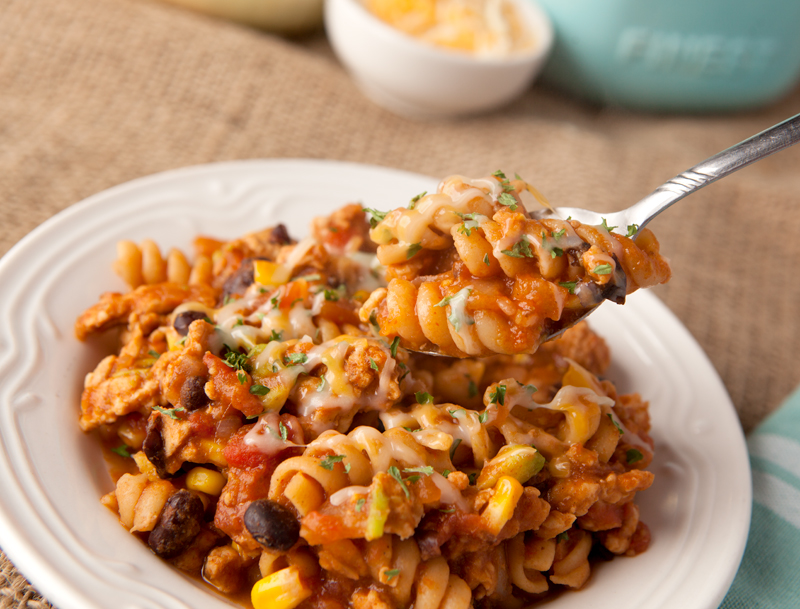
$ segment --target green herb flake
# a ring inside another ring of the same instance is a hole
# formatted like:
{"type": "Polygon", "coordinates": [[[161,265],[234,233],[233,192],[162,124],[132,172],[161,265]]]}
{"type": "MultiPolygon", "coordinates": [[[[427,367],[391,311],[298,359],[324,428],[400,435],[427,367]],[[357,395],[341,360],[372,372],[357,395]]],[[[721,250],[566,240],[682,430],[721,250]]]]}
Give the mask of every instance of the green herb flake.
{"type": "Polygon", "coordinates": [[[417,202],[423,197],[427,194],[427,191],[423,191],[423,192],[413,197],[410,201],[408,207],[408,209],[413,210],[415,207],[417,202]]]}
{"type": "Polygon", "coordinates": [[[246,383],[247,379],[247,375],[243,372],[239,372],[238,374],[237,372],[237,378],[239,382],[240,385],[244,385],[246,383]]]}
{"type": "Polygon", "coordinates": [[[166,416],[174,420],[178,420],[179,418],[176,413],[179,412],[185,412],[185,409],[182,407],[176,407],[167,409],[159,406],[153,406],[153,409],[166,416]]]}
{"type": "Polygon", "coordinates": [[[327,382],[325,377],[320,377],[320,382],[318,386],[317,387],[316,392],[322,392],[326,386],[326,382],[327,382]]]}
{"type": "Polygon", "coordinates": [[[112,452],[124,458],[128,458],[131,456],[128,450],[128,446],[124,444],[119,446],[111,449],[111,453],[112,452]]]}
{"type": "Polygon", "coordinates": [[[468,381],[468,397],[472,398],[476,396],[478,392],[477,386],[473,379],[468,375],[464,374],[468,381]]]}
{"type": "Polygon", "coordinates": [[[593,268],[592,272],[597,275],[606,275],[611,274],[612,270],[613,270],[611,264],[602,264],[604,265],[599,265],[593,268]]]}
{"type": "Polygon", "coordinates": [[[627,226],[627,230],[626,237],[631,238],[635,236],[635,235],[639,230],[639,225],[637,224],[632,224],[627,226]]]}
{"type": "Polygon", "coordinates": [[[244,324],[244,319],[242,318],[238,318],[236,322],[234,323],[233,327],[243,326],[244,324]]]}
{"type": "Polygon", "coordinates": [[[479,414],[478,419],[481,424],[485,424],[488,418],[488,411],[485,410],[479,414]]]}
{"type": "Polygon", "coordinates": [[[379,368],[377,364],[374,360],[374,359],[370,357],[369,360],[369,364],[370,368],[374,370],[379,372],[380,369],[379,368]]]}
{"type": "Polygon", "coordinates": [[[485,253],[483,259],[483,263],[488,266],[490,266],[490,262],[488,253],[485,253]]]}
{"type": "Polygon", "coordinates": [[[391,344],[390,349],[391,357],[396,359],[397,355],[397,349],[399,345],[400,341],[400,337],[396,336],[393,340],[391,344]]]}
{"type": "Polygon", "coordinates": [[[559,239],[566,233],[566,229],[561,229],[561,230],[554,232],[551,233],[553,238],[557,241],[559,239]]]}
{"type": "Polygon", "coordinates": [[[489,395],[490,403],[497,404],[504,406],[504,402],[507,389],[505,385],[499,384],[495,388],[489,395]]]}
{"type": "Polygon", "coordinates": [[[462,439],[460,438],[456,438],[453,442],[450,449],[449,454],[451,461],[453,460],[456,450],[462,441],[462,439]]]}
{"type": "Polygon", "coordinates": [[[326,470],[331,471],[333,470],[335,463],[342,462],[346,455],[328,455],[321,459],[320,464],[321,467],[326,470]]]}
{"type": "Polygon", "coordinates": [[[578,281],[574,281],[570,282],[559,282],[559,285],[564,288],[568,290],[570,294],[575,294],[575,289],[578,283],[578,281]]]}
{"type": "Polygon", "coordinates": [[[569,540],[569,531],[563,531],[563,532],[557,535],[556,538],[557,542],[565,542],[569,540]]]}
{"type": "Polygon", "coordinates": [[[270,388],[263,385],[256,383],[254,383],[250,386],[249,391],[250,393],[257,396],[265,396],[270,392],[270,388]]]}
{"type": "Polygon", "coordinates": [[[530,243],[526,235],[523,235],[520,241],[514,244],[511,250],[501,250],[501,253],[511,257],[520,258],[526,257],[531,258],[535,256],[530,246],[530,243]]]}
{"type": "Polygon", "coordinates": [[[307,354],[303,353],[293,353],[285,357],[290,366],[305,364],[308,360],[307,354]]]}
{"type": "Polygon", "coordinates": [[[611,413],[607,413],[608,418],[610,419],[616,428],[620,435],[624,434],[624,431],[620,425],[615,419],[613,415],[611,413]]]}
{"type": "Polygon", "coordinates": [[[405,473],[417,473],[427,475],[432,475],[435,471],[432,466],[418,466],[411,468],[406,468],[402,471],[405,473]]]}
{"type": "Polygon", "coordinates": [[[420,391],[415,393],[415,397],[418,404],[433,404],[434,400],[433,396],[429,393],[420,391]]]}
{"type": "Polygon", "coordinates": [[[422,248],[421,243],[414,243],[409,246],[406,253],[406,259],[410,259],[416,255],[422,248]]]}
{"type": "Polygon", "coordinates": [[[609,232],[613,231],[618,226],[613,226],[609,227],[607,223],[605,218],[600,219],[602,220],[600,227],[609,232]]]}
{"type": "Polygon", "coordinates": [[[442,472],[442,476],[446,478],[448,477],[451,472],[452,474],[451,470],[447,469],[446,469],[442,472]]]}
{"type": "Polygon", "coordinates": [[[379,222],[383,221],[389,212],[382,212],[378,210],[370,208],[362,208],[364,212],[370,215],[370,219],[369,220],[371,228],[375,228],[379,222]]]}
{"type": "Polygon", "coordinates": [[[470,485],[474,485],[476,483],[478,475],[478,472],[473,472],[468,474],[468,478],[469,482],[470,485]]]}
{"type": "Polygon", "coordinates": [[[404,492],[406,498],[410,498],[410,493],[405,482],[402,477],[399,469],[395,466],[390,466],[387,471],[400,485],[404,492]]]}
{"type": "Polygon", "coordinates": [[[154,358],[157,359],[159,358],[161,354],[156,351],[152,349],[148,351],[148,353],[149,355],[154,358]]]}
{"type": "Polygon", "coordinates": [[[632,448],[626,451],[626,459],[628,464],[632,464],[642,460],[644,456],[639,450],[632,448]]]}
{"type": "Polygon", "coordinates": [[[502,192],[498,198],[498,203],[504,206],[506,206],[512,211],[516,211],[518,208],[518,202],[516,198],[511,194],[507,192],[502,192]]]}
{"type": "Polygon", "coordinates": [[[376,332],[380,332],[380,328],[377,321],[377,311],[378,310],[374,309],[370,312],[369,318],[369,322],[374,328],[376,332]]]}
{"type": "Polygon", "coordinates": [[[286,427],[282,421],[281,422],[280,420],[279,425],[280,436],[283,441],[286,442],[288,437],[288,431],[286,427]]]}
{"type": "Polygon", "coordinates": [[[362,497],[356,501],[356,505],[355,508],[356,512],[361,512],[365,503],[366,503],[366,499],[362,497]]]}
{"type": "Polygon", "coordinates": [[[446,514],[450,514],[455,512],[456,511],[455,508],[443,509],[440,508],[439,511],[446,514]]]}
{"type": "Polygon", "coordinates": [[[399,575],[400,571],[400,569],[391,569],[393,570],[389,570],[385,571],[386,582],[388,583],[390,581],[395,577],[399,575]]]}
{"type": "Polygon", "coordinates": [[[224,356],[224,361],[231,367],[237,370],[241,370],[247,372],[251,372],[252,368],[248,361],[247,355],[230,349],[224,356]]]}

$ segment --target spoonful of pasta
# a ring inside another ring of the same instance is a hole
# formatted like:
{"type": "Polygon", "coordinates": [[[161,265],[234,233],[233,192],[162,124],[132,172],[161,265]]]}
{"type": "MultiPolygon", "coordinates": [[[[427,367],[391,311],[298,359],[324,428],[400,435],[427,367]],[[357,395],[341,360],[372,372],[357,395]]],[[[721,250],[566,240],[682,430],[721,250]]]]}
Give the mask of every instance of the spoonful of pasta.
{"type": "Polygon", "coordinates": [[[660,253],[658,241],[646,225],[661,212],[693,192],[744,167],[800,141],[800,113],[684,171],[626,210],[604,214],[578,208],[553,208],[535,188],[520,178],[509,179],[501,170],[485,178],[471,179],[457,175],[443,179],[434,194],[420,193],[405,207],[388,212],[365,209],[371,216],[370,238],[378,244],[377,259],[386,267],[387,287],[373,291],[358,313],[377,333],[409,350],[443,356],[468,357],[535,352],[540,344],[556,337],[586,317],[607,299],[622,305],[628,293],[668,281],[672,273],[666,260],[660,253]],[[528,211],[520,198],[523,192],[531,193],[542,209],[528,211]]]}

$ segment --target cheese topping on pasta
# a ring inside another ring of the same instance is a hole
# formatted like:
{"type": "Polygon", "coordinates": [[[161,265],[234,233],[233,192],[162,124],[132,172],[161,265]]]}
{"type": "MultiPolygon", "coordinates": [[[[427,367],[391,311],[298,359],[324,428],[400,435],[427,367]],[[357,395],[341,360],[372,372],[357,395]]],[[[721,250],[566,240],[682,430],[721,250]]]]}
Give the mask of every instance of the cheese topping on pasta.
{"type": "MultiPolygon", "coordinates": [[[[121,524],[173,566],[200,577],[236,600],[248,592],[253,609],[481,607],[514,606],[535,602],[556,589],[583,587],[591,572],[589,552],[633,556],[647,549],[650,533],[640,518],[634,495],[650,486],[654,476],[645,469],[653,457],[646,403],[637,394],[619,395],[611,382],[600,378],[610,363],[605,343],[583,323],[531,354],[501,354],[487,347],[485,330],[509,332],[492,314],[526,328],[536,324],[537,311],[521,307],[520,289],[530,290],[552,316],[579,304],[580,293],[547,287],[570,271],[576,282],[602,286],[605,276],[588,277],[598,263],[619,266],[642,250],[658,253],[651,237],[630,244],[603,230],[564,222],[532,224],[509,206],[525,185],[510,190],[494,177],[471,181],[457,176],[444,181],[438,193],[420,198],[414,209],[396,210],[371,227],[360,205],[349,205],[312,223],[311,235],[297,243],[281,225],[229,241],[197,237],[193,259],[178,251],[163,257],[154,243],[121,242],[115,267],[131,288],[123,293],[106,293],[76,320],[77,337],[119,329],[120,346],[86,376],[80,412],[81,429],[97,432],[107,451],[116,488],[101,501],[118,514],[121,524]],[[406,351],[404,343],[427,340],[431,323],[460,354],[489,354],[481,359],[437,358],[406,351]],[[556,263],[556,248],[593,256],[591,265],[556,263]],[[462,235],[479,254],[477,272],[472,272],[474,251],[462,248],[462,235]],[[511,251],[535,254],[521,268],[511,251]],[[408,319],[425,327],[406,332],[408,319]]],[[[656,267],[620,271],[630,285],[644,285],[658,274],[656,267]]]]}

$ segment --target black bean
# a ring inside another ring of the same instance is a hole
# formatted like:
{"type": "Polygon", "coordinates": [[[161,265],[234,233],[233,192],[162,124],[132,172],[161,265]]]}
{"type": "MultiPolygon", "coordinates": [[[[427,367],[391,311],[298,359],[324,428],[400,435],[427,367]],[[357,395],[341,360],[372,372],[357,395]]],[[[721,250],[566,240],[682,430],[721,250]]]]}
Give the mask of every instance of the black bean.
{"type": "Polygon", "coordinates": [[[173,322],[173,326],[178,333],[183,336],[187,335],[191,323],[199,319],[208,319],[207,315],[200,311],[188,310],[190,311],[184,311],[178,314],[173,322]]]}
{"type": "Polygon", "coordinates": [[[226,280],[223,286],[223,299],[233,296],[242,296],[250,285],[254,282],[254,266],[252,258],[245,258],[241,263],[239,268],[226,280]]]}
{"type": "Polygon", "coordinates": [[[300,525],[293,513],[286,508],[272,501],[265,499],[258,499],[249,505],[244,516],[244,523],[247,529],[257,542],[268,549],[280,551],[289,550],[299,539],[300,525]]]}
{"type": "Polygon", "coordinates": [[[274,243],[278,243],[283,245],[290,244],[292,240],[284,224],[279,224],[273,228],[270,234],[269,240],[274,243]]]}
{"type": "Polygon", "coordinates": [[[187,411],[193,411],[205,407],[210,401],[204,390],[206,379],[202,377],[196,376],[188,378],[181,387],[180,396],[180,405],[187,411]]]}
{"type": "Polygon", "coordinates": [[[170,497],[163,508],[156,525],[150,534],[148,540],[148,544],[153,551],[162,558],[172,558],[184,552],[200,532],[204,510],[203,504],[199,497],[182,488],[170,497]]]}
{"type": "Polygon", "coordinates": [[[142,449],[148,459],[154,466],[159,477],[163,479],[171,477],[166,468],[166,457],[163,439],[161,433],[163,422],[161,417],[158,413],[153,413],[148,420],[146,428],[146,436],[142,446],[142,449]]]}

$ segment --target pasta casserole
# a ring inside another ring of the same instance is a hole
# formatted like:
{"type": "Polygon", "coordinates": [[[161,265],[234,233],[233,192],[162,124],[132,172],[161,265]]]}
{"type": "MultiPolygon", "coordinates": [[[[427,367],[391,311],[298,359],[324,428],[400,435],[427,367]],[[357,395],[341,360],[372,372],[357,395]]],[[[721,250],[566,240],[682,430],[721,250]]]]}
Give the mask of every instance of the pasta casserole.
{"type": "MultiPolygon", "coordinates": [[[[635,495],[651,486],[653,449],[647,406],[638,394],[621,395],[603,375],[611,360],[606,343],[583,322],[535,350],[524,340],[496,350],[485,345],[473,353],[452,334],[447,348],[466,358],[435,357],[405,350],[404,319],[425,323],[424,293],[449,318],[474,317],[477,327],[490,307],[472,297],[494,281],[542,292],[525,259],[502,260],[493,253],[514,248],[533,226],[512,209],[498,209],[494,177],[472,183],[457,177],[443,181],[440,193],[416,201],[417,217],[396,210],[371,227],[369,214],[353,203],[312,222],[310,236],[295,242],[282,224],[228,241],[198,236],[192,259],[175,249],[164,256],[155,243],[120,242],[115,267],[131,289],[106,293],[76,320],[79,339],[116,330],[120,346],[85,377],[79,424],[102,439],[116,487],[101,502],[116,513],[121,524],[166,562],[254,609],[314,609],[522,607],[560,590],[581,588],[589,579],[592,561],[645,552],[651,535],[639,516],[635,495]],[[475,247],[492,256],[487,268],[469,278],[475,292],[462,296],[475,247]],[[472,193],[445,213],[460,192],[472,193]]],[[[665,276],[655,239],[648,233],[628,242],[603,229],[573,225],[565,221],[541,227],[565,253],[562,265],[541,253],[548,244],[534,236],[527,242],[545,282],[566,279],[613,296],[665,276]],[[600,263],[613,267],[608,276],[595,273],[600,263]]],[[[567,309],[582,291],[565,292],[548,298],[567,309]]]]}

